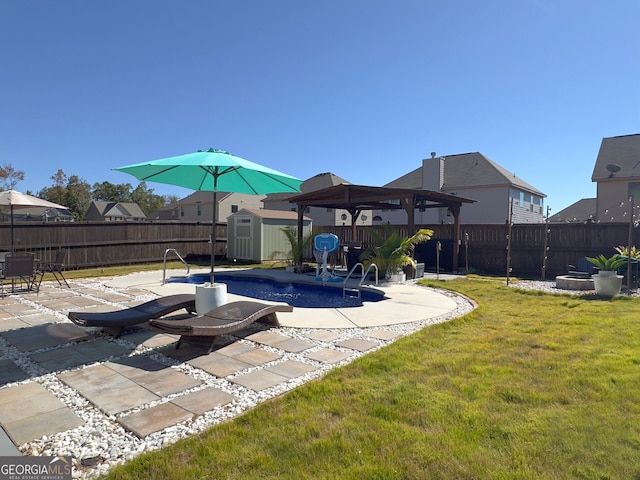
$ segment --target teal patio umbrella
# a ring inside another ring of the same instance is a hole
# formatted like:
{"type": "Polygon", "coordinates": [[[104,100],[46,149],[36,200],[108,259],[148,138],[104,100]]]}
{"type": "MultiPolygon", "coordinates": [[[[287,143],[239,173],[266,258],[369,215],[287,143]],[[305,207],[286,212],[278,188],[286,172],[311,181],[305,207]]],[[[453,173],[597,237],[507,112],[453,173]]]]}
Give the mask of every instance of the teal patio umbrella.
{"type": "Polygon", "coordinates": [[[214,284],[214,257],[215,251],[217,211],[217,191],[252,194],[287,193],[299,193],[302,180],[238,157],[224,151],[212,148],[208,150],[120,167],[113,169],[133,175],[140,181],[150,181],[188,188],[194,190],[213,192],[213,218],[211,238],[211,262],[210,283],[214,284]]]}

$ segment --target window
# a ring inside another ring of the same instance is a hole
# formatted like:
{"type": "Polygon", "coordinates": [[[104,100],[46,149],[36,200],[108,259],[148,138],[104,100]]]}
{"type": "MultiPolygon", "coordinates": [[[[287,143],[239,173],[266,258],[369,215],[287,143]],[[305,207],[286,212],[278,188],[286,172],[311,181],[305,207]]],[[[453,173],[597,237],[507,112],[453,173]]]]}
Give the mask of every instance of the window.
{"type": "Polygon", "coordinates": [[[640,204],[640,182],[629,182],[628,185],[628,197],[633,197],[634,199],[634,203],[636,204],[640,204]]]}
{"type": "Polygon", "coordinates": [[[234,213],[238,212],[238,205],[232,205],[231,208],[231,212],[234,213]]]}
{"type": "Polygon", "coordinates": [[[180,209],[180,216],[183,217],[184,217],[184,207],[181,206],[180,209]]]}
{"type": "Polygon", "coordinates": [[[197,216],[201,216],[202,212],[201,205],[197,205],[197,216]]]}
{"type": "Polygon", "coordinates": [[[333,208],[326,208],[326,212],[329,213],[331,213],[333,210],[333,208]]]}

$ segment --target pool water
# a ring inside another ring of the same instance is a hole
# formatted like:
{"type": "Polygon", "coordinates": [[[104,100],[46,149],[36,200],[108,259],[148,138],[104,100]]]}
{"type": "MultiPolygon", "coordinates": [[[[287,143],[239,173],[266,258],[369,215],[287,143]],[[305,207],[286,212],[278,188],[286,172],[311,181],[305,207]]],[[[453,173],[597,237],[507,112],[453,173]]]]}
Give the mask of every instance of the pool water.
{"type": "MultiPolygon", "coordinates": [[[[366,289],[361,290],[361,298],[349,296],[343,297],[342,287],[328,286],[323,286],[320,281],[318,285],[302,283],[281,282],[271,279],[263,278],[215,274],[215,281],[226,284],[228,293],[235,294],[262,300],[286,303],[294,307],[309,308],[345,308],[362,306],[363,302],[375,302],[385,299],[382,292],[366,289]]],[[[194,274],[187,277],[174,277],[169,279],[168,283],[185,283],[202,284],[209,281],[209,273],[205,274],[194,274]]]]}

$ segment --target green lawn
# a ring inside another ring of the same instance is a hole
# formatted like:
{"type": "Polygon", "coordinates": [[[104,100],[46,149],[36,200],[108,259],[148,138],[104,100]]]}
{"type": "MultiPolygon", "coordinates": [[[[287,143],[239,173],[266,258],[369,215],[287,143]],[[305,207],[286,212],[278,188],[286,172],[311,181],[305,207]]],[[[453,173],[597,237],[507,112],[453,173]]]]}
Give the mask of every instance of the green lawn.
{"type": "Polygon", "coordinates": [[[463,279],[445,282],[423,282],[430,285],[455,290],[475,300],[480,307],[464,317],[420,331],[260,406],[229,422],[156,452],[146,453],[108,473],[109,479],[254,479],[259,478],[314,479],[634,479],[640,477],[640,298],[618,297],[611,301],[539,293],[508,288],[493,279],[463,279]]]}

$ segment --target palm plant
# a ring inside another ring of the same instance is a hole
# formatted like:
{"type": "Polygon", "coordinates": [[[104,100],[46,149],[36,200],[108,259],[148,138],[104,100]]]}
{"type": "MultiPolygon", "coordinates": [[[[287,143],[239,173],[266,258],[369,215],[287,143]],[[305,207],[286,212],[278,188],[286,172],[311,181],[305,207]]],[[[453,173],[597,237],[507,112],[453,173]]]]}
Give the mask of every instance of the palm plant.
{"type": "Polygon", "coordinates": [[[412,256],[414,250],[416,245],[430,240],[434,232],[429,229],[419,229],[412,237],[403,237],[389,225],[384,227],[383,235],[372,229],[370,229],[371,234],[379,245],[367,248],[360,257],[366,269],[374,262],[379,270],[385,273],[387,277],[396,273],[403,267],[410,265],[415,268],[416,264],[412,256]]]}
{"type": "Polygon", "coordinates": [[[296,262],[302,257],[313,239],[313,232],[310,232],[302,238],[301,242],[298,241],[298,234],[297,227],[291,226],[287,226],[280,229],[284,234],[289,244],[290,248],[288,251],[284,252],[278,251],[271,254],[272,259],[278,254],[286,256],[288,265],[295,266],[296,262]]]}
{"type": "Polygon", "coordinates": [[[601,254],[596,257],[586,257],[586,259],[597,267],[601,271],[614,271],[625,264],[628,261],[619,254],[615,254],[608,258],[601,254]]]}

